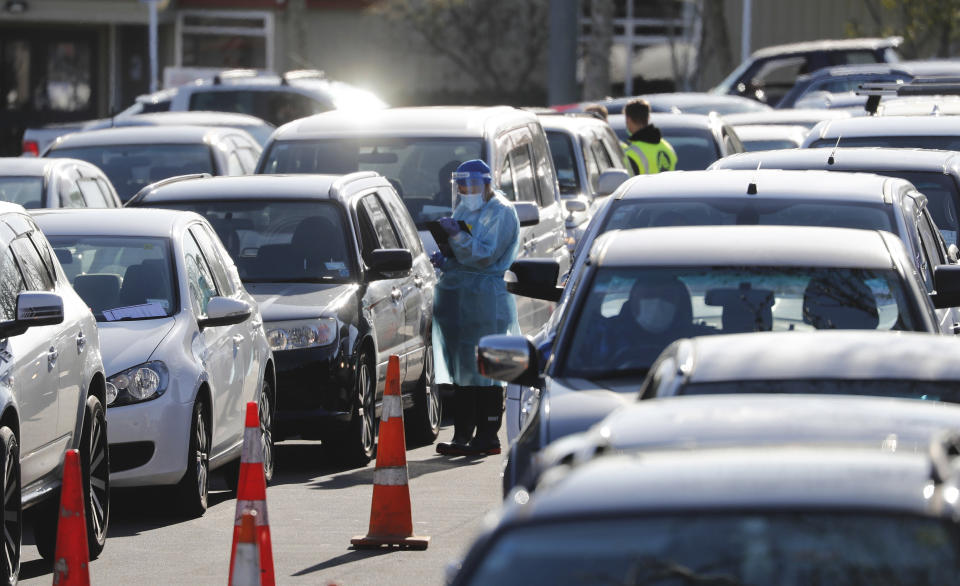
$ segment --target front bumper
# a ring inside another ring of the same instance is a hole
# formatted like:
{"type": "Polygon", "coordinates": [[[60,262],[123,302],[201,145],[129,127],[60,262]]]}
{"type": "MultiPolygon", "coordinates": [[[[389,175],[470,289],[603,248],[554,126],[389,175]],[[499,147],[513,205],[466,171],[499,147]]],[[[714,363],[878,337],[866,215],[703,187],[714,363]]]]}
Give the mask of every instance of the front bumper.
{"type": "Polygon", "coordinates": [[[302,434],[319,434],[318,422],[333,419],[339,421],[349,421],[351,405],[351,392],[355,375],[353,361],[335,347],[274,351],[278,390],[275,432],[280,437],[302,434]]]}
{"type": "MultiPolygon", "coordinates": [[[[176,484],[181,478],[186,470],[193,406],[193,402],[179,403],[173,398],[177,395],[171,388],[164,395],[156,399],[140,403],[107,408],[110,450],[119,456],[111,462],[111,484],[115,487],[123,487],[176,484]]],[[[176,384],[172,378],[169,384],[176,384]]]]}

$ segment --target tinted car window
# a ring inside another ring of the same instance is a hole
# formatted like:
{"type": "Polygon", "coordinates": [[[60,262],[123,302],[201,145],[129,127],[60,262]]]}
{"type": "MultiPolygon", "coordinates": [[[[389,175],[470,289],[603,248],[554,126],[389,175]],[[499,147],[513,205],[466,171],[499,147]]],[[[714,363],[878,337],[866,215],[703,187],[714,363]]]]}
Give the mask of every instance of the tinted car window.
{"type": "Polygon", "coordinates": [[[820,394],[831,395],[835,394],[889,397],[960,403],[960,389],[954,380],[946,381],[894,380],[816,379],[818,380],[778,380],[766,381],[756,380],[688,383],[679,388],[677,394],[686,395],[755,393],[790,394],[820,394]]]}
{"type": "Polygon", "coordinates": [[[943,238],[947,245],[958,243],[958,232],[960,225],[958,218],[960,207],[960,194],[957,190],[957,185],[952,176],[941,173],[927,172],[888,172],[880,171],[881,174],[904,178],[912,183],[916,189],[927,197],[927,203],[926,208],[930,213],[943,238]]]}
{"type": "Polygon", "coordinates": [[[776,225],[837,227],[888,231],[895,232],[895,222],[889,207],[839,202],[791,200],[755,200],[733,199],[695,200],[691,198],[682,200],[656,199],[633,199],[614,202],[603,228],[603,232],[619,229],[652,227],[714,225],[776,225]]]}
{"type": "Polygon", "coordinates": [[[483,157],[483,144],[479,139],[467,138],[374,138],[335,139],[316,141],[288,141],[276,142],[265,155],[258,173],[320,173],[343,174],[358,171],[375,171],[390,180],[409,211],[418,228],[425,229],[425,222],[451,215],[451,175],[462,162],[483,157]]]}
{"type": "Polygon", "coordinates": [[[535,181],[530,155],[529,145],[524,145],[513,150],[509,155],[510,162],[512,167],[517,200],[537,203],[537,188],[535,181]]]}
{"type": "Polygon", "coordinates": [[[400,231],[404,243],[414,256],[419,255],[422,251],[422,243],[415,227],[410,218],[407,210],[402,204],[397,196],[384,188],[378,192],[381,200],[389,211],[394,223],[400,231]]]}
{"type": "Polygon", "coordinates": [[[233,282],[228,273],[226,266],[221,258],[218,248],[204,228],[199,225],[195,225],[190,228],[190,231],[202,250],[203,254],[206,259],[215,279],[217,289],[225,296],[231,296],[234,292],[233,282]]]}
{"type": "Polygon", "coordinates": [[[188,232],[183,239],[184,263],[186,274],[187,285],[191,303],[195,313],[199,316],[205,316],[208,303],[211,298],[217,295],[217,291],[214,279],[208,264],[194,238],[188,232]]]}
{"type": "Polygon", "coordinates": [[[65,273],[76,291],[91,309],[98,321],[108,321],[132,319],[149,319],[173,315],[177,310],[177,299],[168,244],[167,240],[158,238],[79,236],[53,236],[48,239],[55,249],[65,249],[69,254],[70,262],[60,263],[65,273]]]}
{"type": "Polygon", "coordinates": [[[43,193],[43,179],[39,177],[0,177],[0,201],[5,201],[19,204],[28,209],[34,209],[42,207],[43,193]]]}
{"type": "Polygon", "coordinates": [[[139,204],[145,206],[194,211],[208,220],[233,259],[244,282],[322,282],[343,280],[351,276],[353,250],[348,244],[343,214],[335,204],[323,201],[262,200],[226,200],[153,203],[148,201],[139,204]]]}
{"type": "MultiPolygon", "coordinates": [[[[875,147],[898,148],[920,148],[946,150],[960,150],[960,137],[954,136],[878,136],[874,137],[841,137],[841,147],[875,147]]],[[[808,148],[827,147],[834,147],[838,141],[835,137],[831,139],[819,139],[810,144],[808,148]]]]}
{"type": "Polygon", "coordinates": [[[897,584],[953,584],[960,566],[960,536],[952,521],[910,515],[830,510],[800,512],[657,514],[633,517],[623,514],[600,520],[565,520],[548,523],[528,523],[505,532],[493,543],[465,583],[473,585],[524,586],[528,584],[778,584],[788,586],[807,584],[832,584],[850,586],[870,582],[897,584]]]}
{"type": "Polygon", "coordinates": [[[383,208],[376,196],[371,195],[365,197],[360,200],[367,217],[371,224],[376,236],[380,248],[390,249],[401,248],[398,236],[391,224],[389,218],[383,208]]]}
{"type": "Polygon", "coordinates": [[[558,360],[561,376],[599,378],[644,374],[665,347],[678,338],[724,333],[766,331],[832,329],[915,330],[915,308],[898,273],[891,270],[870,270],[839,268],[773,267],[746,267],[633,268],[599,268],[590,287],[579,300],[578,328],[565,327],[565,355],[558,360]]]}
{"type": "Polygon", "coordinates": [[[33,244],[25,235],[11,242],[11,248],[26,282],[28,289],[39,291],[49,291],[54,289],[54,283],[50,274],[33,244]]]}
{"type": "Polygon", "coordinates": [[[207,145],[189,144],[157,144],[155,145],[114,145],[67,148],[50,151],[47,156],[77,158],[91,163],[102,169],[114,186],[121,200],[125,202],[146,185],[160,180],[179,175],[198,173],[216,174],[210,149],[207,145]]]}
{"type": "Polygon", "coordinates": [[[569,194],[576,193],[579,188],[579,183],[573,143],[569,135],[563,132],[555,131],[546,131],[553,162],[555,167],[560,188],[562,194],[569,194]]]}
{"type": "Polygon", "coordinates": [[[10,251],[8,247],[4,247],[0,253],[0,313],[3,319],[7,321],[14,319],[16,312],[16,300],[18,293],[25,289],[22,277],[10,251]]]}
{"type": "Polygon", "coordinates": [[[334,105],[292,92],[261,90],[239,89],[238,90],[196,91],[190,96],[189,109],[244,113],[256,116],[278,126],[299,118],[333,109],[334,105]]]}

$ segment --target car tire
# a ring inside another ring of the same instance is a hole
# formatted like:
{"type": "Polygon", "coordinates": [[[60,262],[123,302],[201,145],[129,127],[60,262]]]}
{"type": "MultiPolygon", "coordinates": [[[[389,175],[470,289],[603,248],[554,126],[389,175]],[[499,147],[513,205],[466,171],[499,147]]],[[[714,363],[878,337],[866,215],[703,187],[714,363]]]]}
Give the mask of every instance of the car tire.
{"type": "Polygon", "coordinates": [[[368,464],[375,454],[377,430],[375,407],[376,383],[376,375],[372,360],[365,350],[358,359],[355,381],[355,395],[356,399],[352,408],[350,420],[341,432],[328,440],[326,452],[330,458],[344,465],[361,467],[368,464]]]}
{"type": "Polygon", "coordinates": [[[80,450],[89,554],[89,559],[94,560],[100,555],[105,545],[110,515],[110,506],[109,455],[106,414],[101,402],[97,397],[90,395],[86,401],[86,409],[81,439],[80,450]]]}
{"type": "Polygon", "coordinates": [[[437,387],[434,380],[433,353],[432,346],[427,345],[424,360],[424,370],[414,392],[414,405],[410,412],[409,419],[405,419],[408,442],[414,445],[430,445],[438,438],[442,419],[442,402],[437,391],[437,387]]]}
{"type": "Polygon", "coordinates": [[[21,482],[19,456],[19,445],[16,437],[9,427],[1,427],[0,432],[0,465],[2,472],[3,516],[3,560],[0,568],[3,584],[17,584],[20,567],[23,523],[21,499],[21,482]]]}
{"type": "Polygon", "coordinates": [[[182,513],[190,517],[200,517],[206,512],[208,503],[208,489],[210,454],[210,434],[209,423],[204,412],[204,401],[198,397],[194,404],[191,418],[190,435],[186,471],[177,488],[179,505],[182,513]]]}
{"type": "MultiPolygon", "coordinates": [[[[262,458],[266,483],[269,484],[272,479],[275,467],[275,455],[272,425],[273,417],[273,396],[272,387],[268,381],[264,379],[258,402],[258,411],[260,422],[260,443],[262,451],[262,458]]],[[[221,467],[221,476],[231,491],[236,491],[239,483],[239,477],[241,457],[221,467]]]]}

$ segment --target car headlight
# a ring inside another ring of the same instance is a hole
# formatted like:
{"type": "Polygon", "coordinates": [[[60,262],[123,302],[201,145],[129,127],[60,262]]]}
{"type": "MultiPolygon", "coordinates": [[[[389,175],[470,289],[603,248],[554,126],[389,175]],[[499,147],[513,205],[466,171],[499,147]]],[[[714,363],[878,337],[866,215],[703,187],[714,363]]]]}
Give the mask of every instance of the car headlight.
{"type": "Polygon", "coordinates": [[[141,402],[154,399],[164,394],[167,388],[169,377],[167,368],[163,362],[157,361],[151,361],[133,367],[109,377],[106,384],[106,392],[107,406],[117,406],[141,402]]]}
{"type": "Polygon", "coordinates": [[[326,346],[336,341],[337,335],[337,319],[332,317],[301,321],[273,322],[268,324],[267,339],[273,351],[307,348],[326,346]]]}

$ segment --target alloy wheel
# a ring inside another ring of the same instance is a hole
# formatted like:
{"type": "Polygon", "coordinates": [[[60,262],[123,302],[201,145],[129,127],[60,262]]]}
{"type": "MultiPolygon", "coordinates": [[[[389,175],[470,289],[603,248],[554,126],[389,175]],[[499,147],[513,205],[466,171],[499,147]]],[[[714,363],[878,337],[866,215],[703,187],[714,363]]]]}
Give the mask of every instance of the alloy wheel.
{"type": "Polygon", "coordinates": [[[99,535],[104,531],[109,512],[109,468],[107,454],[107,440],[103,420],[98,417],[93,417],[91,421],[89,452],[90,456],[89,475],[89,508],[91,521],[95,535],[99,535]]]}

